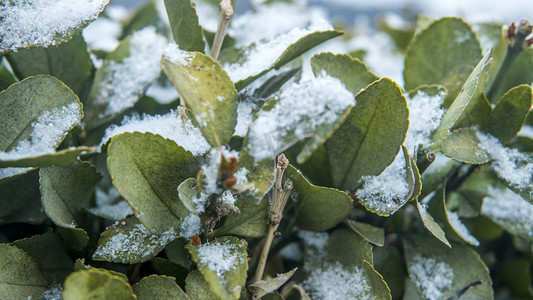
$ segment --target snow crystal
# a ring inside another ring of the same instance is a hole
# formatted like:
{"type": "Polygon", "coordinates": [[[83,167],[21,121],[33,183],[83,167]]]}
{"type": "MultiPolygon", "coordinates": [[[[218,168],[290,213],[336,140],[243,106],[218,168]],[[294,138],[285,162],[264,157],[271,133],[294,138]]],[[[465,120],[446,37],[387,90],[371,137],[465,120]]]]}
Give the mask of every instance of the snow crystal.
{"type": "Polygon", "coordinates": [[[473,236],[471,234],[468,229],[461,221],[457,213],[448,211],[447,214],[451,225],[457,232],[460,236],[470,243],[476,246],[479,246],[479,241],[473,236]]]}
{"type": "Polygon", "coordinates": [[[94,86],[97,92],[95,96],[96,104],[107,104],[105,110],[100,113],[100,117],[107,117],[115,115],[134,105],[147,86],[155,80],[160,75],[160,59],[166,42],[165,38],[157,34],[154,27],[147,27],[134,33],[130,40],[129,55],[120,62],[109,60],[105,68],[105,76],[101,82],[94,86]]]}
{"type": "Polygon", "coordinates": [[[220,278],[224,278],[224,274],[229,271],[233,269],[235,265],[243,263],[242,258],[239,257],[237,251],[238,249],[236,245],[230,244],[208,243],[200,245],[196,248],[198,252],[199,263],[205,265],[220,278]]]}
{"type": "Polygon", "coordinates": [[[303,286],[313,299],[329,300],[348,299],[360,299],[364,300],[377,298],[372,293],[372,288],[364,270],[358,267],[348,268],[343,266],[338,262],[329,264],[327,267],[313,269],[310,273],[308,278],[303,282],[303,286]]]}
{"type": "Polygon", "coordinates": [[[174,42],[170,42],[166,48],[163,53],[164,58],[168,60],[178,66],[189,67],[196,55],[194,52],[189,52],[179,49],[178,45],[174,42]]]}
{"type": "Polygon", "coordinates": [[[454,278],[454,272],[450,265],[444,262],[438,262],[436,259],[424,257],[417,253],[408,263],[409,274],[413,282],[422,293],[425,299],[434,300],[442,299],[445,294],[451,290],[454,278]]]}
{"type": "MultiPolygon", "coordinates": [[[[80,106],[76,101],[60,108],[56,108],[49,111],[43,111],[36,119],[36,121],[31,123],[33,129],[28,139],[19,142],[13,149],[8,152],[0,152],[0,160],[14,160],[54,153],[54,150],[71,128],[78,123],[81,117],[80,106]]],[[[31,168],[2,168],[0,171],[0,179],[22,173],[31,168]]]]}
{"type": "Polygon", "coordinates": [[[258,112],[257,117],[251,126],[248,133],[250,152],[256,160],[265,159],[274,155],[285,147],[284,142],[293,142],[284,140],[290,132],[294,134],[297,140],[301,140],[307,135],[313,134],[315,128],[322,125],[333,124],[348,107],[356,104],[352,93],[347,90],[340,80],[322,73],[316,78],[311,78],[295,83],[291,83],[281,90],[278,101],[271,110],[258,112]]]}
{"type": "Polygon", "coordinates": [[[40,299],[43,300],[62,300],[62,293],[63,289],[61,283],[57,283],[52,285],[51,285],[48,290],[47,290],[42,294],[40,299]]]}
{"type": "Polygon", "coordinates": [[[110,0],[32,0],[16,1],[10,0],[0,2],[0,52],[8,50],[16,50],[20,48],[31,46],[42,46],[46,47],[57,44],[56,39],[61,36],[69,35],[74,33],[76,29],[96,18],[110,0]]]}
{"type": "Polygon", "coordinates": [[[301,38],[316,31],[325,31],[333,29],[331,25],[323,20],[314,24],[313,24],[306,29],[295,28],[286,34],[279,35],[273,39],[266,41],[258,41],[248,48],[243,55],[245,62],[238,62],[231,64],[224,64],[224,68],[230,77],[232,81],[236,82],[247,78],[254,75],[258,74],[264,70],[270,68],[287,48],[301,38]]]}
{"type": "Polygon", "coordinates": [[[363,183],[362,187],[356,191],[356,196],[363,201],[366,208],[379,214],[388,215],[392,212],[396,211],[404,202],[404,200],[410,192],[409,187],[405,179],[406,175],[405,162],[404,156],[401,151],[396,157],[392,164],[387,167],[382,173],[376,176],[364,176],[360,179],[363,183]]]}
{"type": "Polygon", "coordinates": [[[169,230],[161,234],[155,235],[150,233],[144,225],[140,224],[136,224],[131,231],[123,233],[118,232],[109,239],[105,245],[99,245],[94,254],[94,257],[102,257],[114,259],[128,260],[139,257],[145,258],[153,255],[157,248],[163,247],[178,237],[173,228],[169,228],[169,230]]]}
{"type": "Polygon", "coordinates": [[[198,215],[191,213],[186,217],[184,218],[180,226],[180,231],[179,236],[189,239],[193,237],[196,234],[200,234],[201,232],[201,221],[198,215]]]}
{"type": "Polygon", "coordinates": [[[298,230],[298,237],[303,240],[304,244],[308,246],[312,247],[318,251],[318,253],[322,253],[323,254],[328,243],[329,239],[329,234],[325,232],[314,232],[302,230],[298,230]]]}
{"type": "Polygon", "coordinates": [[[514,187],[521,189],[527,188],[532,178],[533,170],[533,163],[528,156],[519,152],[518,150],[504,147],[496,137],[476,131],[477,136],[483,149],[491,156],[492,160],[491,165],[491,169],[497,173],[499,177],[507,181],[514,187]]]}
{"type": "Polygon", "coordinates": [[[160,135],[165,138],[172,140],[187,151],[191,151],[195,155],[202,155],[208,151],[210,147],[198,128],[194,126],[190,120],[183,122],[178,113],[174,111],[172,111],[164,115],[158,115],[152,116],[148,115],[144,115],[140,117],[125,117],[120,126],[113,125],[106,129],[104,138],[102,140],[100,146],[106,143],[112,137],[127,132],[139,132],[143,133],[148,132],[160,135]]]}
{"type": "Polygon", "coordinates": [[[238,185],[242,185],[248,183],[248,179],[247,176],[249,172],[249,170],[243,167],[242,167],[238,169],[238,170],[234,175],[237,181],[236,184],[238,185]]]}
{"type": "Polygon", "coordinates": [[[426,147],[431,144],[431,135],[434,130],[437,129],[444,114],[444,110],[440,106],[446,95],[444,91],[441,92],[435,96],[430,96],[420,90],[412,97],[406,97],[407,103],[409,110],[410,120],[409,127],[404,144],[410,152],[418,145],[422,144],[426,147]]]}
{"type": "Polygon", "coordinates": [[[524,200],[524,199],[515,193],[508,189],[499,189],[490,187],[488,192],[492,196],[484,197],[481,213],[504,227],[510,227],[518,233],[523,233],[530,237],[533,237],[533,205],[524,200]]]}

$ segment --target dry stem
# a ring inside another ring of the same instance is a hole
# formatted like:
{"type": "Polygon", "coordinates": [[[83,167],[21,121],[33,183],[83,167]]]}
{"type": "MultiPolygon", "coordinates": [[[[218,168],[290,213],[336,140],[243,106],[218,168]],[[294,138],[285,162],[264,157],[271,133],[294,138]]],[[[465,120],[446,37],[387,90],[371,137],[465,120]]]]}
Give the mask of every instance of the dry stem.
{"type": "Polygon", "coordinates": [[[211,55],[215,61],[217,59],[219,54],[223,43],[227,28],[233,15],[233,8],[232,4],[230,0],[221,0],[220,5],[220,14],[219,21],[216,33],[214,39],[211,51],[211,55]]]}

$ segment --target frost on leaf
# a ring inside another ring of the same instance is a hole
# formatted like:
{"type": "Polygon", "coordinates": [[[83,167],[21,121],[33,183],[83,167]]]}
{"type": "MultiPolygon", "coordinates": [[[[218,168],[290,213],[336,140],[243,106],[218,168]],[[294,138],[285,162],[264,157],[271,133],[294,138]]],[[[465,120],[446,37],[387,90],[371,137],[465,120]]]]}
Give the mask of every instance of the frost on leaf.
{"type": "Polygon", "coordinates": [[[445,111],[440,107],[446,95],[446,94],[442,89],[438,94],[434,96],[429,95],[422,90],[418,90],[412,97],[407,96],[406,98],[410,116],[410,121],[404,144],[411,153],[415,147],[421,144],[425,147],[429,146],[431,142],[431,135],[438,127],[445,111]]]}
{"type": "Polygon", "coordinates": [[[120,126],[113,125],[106,129],[104,138],[102,140],[100,146],[106,143],[112,137],[127,132],[139,132],[143,133],[148,132],[159,135],[165,138],[172,140],[182,147],[186,150],[191,152],[195,155],[202,155],[208,151],[210,147],[198,128],[194,126],[190,120],[183,121],[177,112],[172,111],[164,115],[157,115],[153,116],[147,115],[127,117],[123,120],[120,126]]]}
{"type": "Polygon", "coordinates": [[[15,51],[21,48],[33,46],[40,46],[47,47],[66,40],[78,31],[85,25],[94,20],[107,4],[110,0],[26,0],[22,1],[18,0],[7,0],[0,2],[0,53],[7,51],[15,51]]]}
{"type": "MultiPolygon", "coordinates": [[[[75,102],[59,108],[55,108],[50,111],[44,111],[37,117],[36,121],[31,123],[32,129],[31,133],[28,139],[20,141],[10,152],[0,152],[0,160],[14,160],[54,153],[55,149],[63,139],[71,128],[77,124],[81,118],[81,111],[79,103],[75,102]]],[[[0,179],[22,173],[30,169],[28,168],[4,168],[0,170],[0,179]]]]}
{"type": "Polygon", "coordinates": [[[433,258],[427,258],[419,254],[417,254],[409,261],[408,266],[409,273],[412,281],[422,293],[425,299],[430,300],[438,300],[443,298],[447,293],[451,291],[453,285],[454,275],[452,267],[444,262],[438,261],[433,258]]]}
{"type": "Polygon", "coordinates": [[[134,219],[127,219],[124,221],[118,222],[107,229],[100,238],[98,247],[93,255],[93,259],[127,263],[142,262],[150,259],[163,249],[167,244],[178,237],[173,228],[169,228],[166,232],[157,235],[150,233],[146,227],[139,223],[129,226],[128,225],[134,219]]]}
{"type": "Polygon", "coordinates": [[[202,233],[201,226],[201,221],[199,216],[193,213],[191,213],[186,217],[185,217],[180,225],[180,229],[179,236],[189,239],[193,237],[196,234],[200,234],[202,233]]]}
{"type": "Polygon", "coordinates": [[[171,41],[167,46],[163,52],[163,57],[178,66],[183,67],[189,67],[195,57],[195,53],[187,51],[181,50],[177,44],[171,41]]]}
{"type": "Polygon", "coordinates": [[[372,289],[365,273],[365,270],[356,266],[350,268],[342,266],[339,262],[335,262],[323,267],[313,269],[310,273],[308,277],[303,283],[304,289],[315,299],[329,300],[344,299],[362,299],[367,300],[376,298],[372,293],[372,289]]]}
{"type": "Polygon", "coordinates": [[[354,97],[345,87],[340,80],[322,73],[316,78],[305,79],[299,82],[290,84],[282,89],[274,106],[271,110],[264,109],[257,113],[257,117],[250,127],[248,137],[248,152],[257,160],[262,160],[273,156],[298,141],[306,138],[313,137],[320,140],[320,133],[327,135],[334,127],[348,107],[355,105],[354,97]]]}
{"type": "Polygon", "coordinates": [[[236,267],[234,266],[241,263],[242,258],[237,252],[237,246],[232,244],[208,243],[197,247],[199,263],[200,263],[205,265],[220,278],[224,278],[224,274],[236,267]]]}
{"type": "Polygon", "coordinates": [[[530,183],[532,179],[533,169],[533,161],[531,161],[530,157],[522,153],[515,149],[504,147],[497,138],[490,135],[482,133],[478,131],[476,134],[480,142],[482,147],[489,155],[492,159],[491,164],[491,169],[502,179],[509,183],[511,187],[521,190],[530,187],[530,183]]]}
{"type": "Polygon", "coordinates": [[[472,235],[468,229],[461,221],[457,213],[453,212],[447,211],[447,217],[450,224],[459,236],[469,243],[476,246],[479,246],[479,241],[472,235]]]}
{"type": "Polygon", "coordinates": [[[500,189],[491,187],[488,192],[490,196],[484,198],[481,213],[495,222],[512,234],[527,240],[533,240],[533,205],[527,202],[521,197],[508,189],[500,189]]]}

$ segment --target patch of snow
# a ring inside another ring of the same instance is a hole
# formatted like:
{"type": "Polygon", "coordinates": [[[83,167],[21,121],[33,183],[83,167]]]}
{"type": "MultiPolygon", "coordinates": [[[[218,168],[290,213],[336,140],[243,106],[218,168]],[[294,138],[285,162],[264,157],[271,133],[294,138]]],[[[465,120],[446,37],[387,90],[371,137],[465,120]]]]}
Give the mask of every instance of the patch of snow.
{"type": "Polygon", "coordinates": [[[222,194],[220,198],[220,201],[224,204],[229,205],[231,206],[235,204],[236,200],[235,196],[232,194],[230,190],[225,190],[222,194]]]}
{"type": "Polygon", "coordinates": [[[33,0],[15,1],[7,0],[0,3],[0,52],[8,50],[16,51],[18,49],[31,46],[41,46],[46,47],[57,44],[56,38],[74,33],[76,29],[96,18],[110,0],[33,0]]]}
{"type": "Polygon", "coordinates": [[[489,154],[492,159],[491,164],[491,169],[501,178],[507,181],[514,187],[521,189],[527,188],[529,186],[533,176],[533,161],[525,154],[521,153],[516,149],[508,148],[504,147],[496,137],[476,131],[476,134],[480,142],[481,147],[489,154]]]}
{"type": "Polygon", "coordinates": [[[155,27],[147,27],[134,33],[130,40],[129,55],[119,62],[110,60],[103,67],[105,70],[105,76],[101,82],[93,86],[97,89],[90,92],[96,92],[95,98],[96,104],[106,104],[105,110],[100,113],[100,117],[110,117],[122,112],[126,109],[132,107],[145,90],[159,75],[161,70],[160,65],[160,58],[166,43],[166,39],[155,32],[155,27]]]}
{"type": "Polygon", "coordinates": [[[208,2],[210,1],[194,1],[195,8],[199,19],[199,22],[203,29],[207,30],[214,33],[217,29],[219,16],[219,9],[218,5],[213,5],[208,2]]]}
{"type": "Polygon", "coordinates": [[[173,228],[169,228],[169,230],[161,234],[151,234],[145,226],[141,224],[136,224],[131,231],[124,233],[119,232],[115,234],[109,239],[105,245],[99,245],[93,255],[95,257],[102,257],[115,260],[127,260],[140,257],[144,259],[155,254],[156,249],[164,246],[178,237],[173,228]]]}
{"type": "Polygon", "coordinates": [[[422,293],[425,299],[432,300],[440,300],[445,294],[451,290],[454,278],[454,272],[450,265],[444,262],[431,258],[427,258],[417,253],[408,263],[408,268],[410,276],[413,282],[422,293]]]}
{"type": "Polygon", "coordinates": [[[193,237],[196,234],[201,234],[201,221],[198,215],[191,213],[186,217],[184,218],[180,226],[180,231],[179,236],[189,239],[193,237]]]}
{"type": "Polygon", "coordinates": [[[329,234],[326,232],[314,232],[302,230],[298,230],[297,234],[299,238],[303,241],[306,246],[312,247],[320,253],[325,254],[325,247],[327,246],[329,239],[329,234]]]}
{"type": "Polygon", "coordinates": [[[236,184],[238,185],[242,185],[248,183],[248,179],[247,176],[249,172],[249,170],[243,167],[240,167],[236,173],[235,172],[234,176],[237,180],[236,184]]]}
{"type": "Polygon", "coordinates": [[[134,215],[130,205],[124,200],[120,199],[120,195],[116,189],[112,187],[106,192],[100,188],[96,188],[95,192],[96,206],[88,210],[95,215],[106,217],[116,221],[125,219],[129,215],[134,215]]]}
{"type": "Polygon", "coordinates": [[[334,124],[348,107],[356,104],[352,93],[348,91],[340,80],[322,73],[316,78],[311,78],[287,85],[280,91],[279,98],[273,108],[268,111],[262,110],[258,112],[257,117],[250,127],[248,136],[249,142],[249,153],[257,160],[265,159],[276,154],[290,143],[300,140],[313,133],[317,126],[334,124]],[[286,141],[289,134],[296,136],[296,141],[286,141]]]}
{"type": "Polygon", "coordinates": [[[281,250],[280,253],[283,258],[286,259],[294,261],[298,261],[302,260],[303,256],[302,252],[298,243],[294,242],[293,242],[291,243],[290,243],[281,250]]]}
{"type": "Polygon", "coordinates": [[[332,30],[333,28],[329,23],[324,20],[322,20],[313,24],[306,29],[296,28],[287,33],[279,35],[274,38],[267,41],[257,41],[248,47],[243,54],[244,60],[231,64],[224,64],[224,68],[230,77],[232,81],[236,82],[257,74],[271,67],[288,47],[303,37],[314,32],[332,30]]]}
{"type": "Polygon", "coordinates": [[[360,181],[364,184],[356,192],[356,196],[361,199],[367,209],[382,215],[388,215],[392,212],[396,211],[400,206],[404,204],[404,200],[410,192],[409,187],[405,179],[406,175],[405,160],[403,153],[399,152],[392,164],[387,167],[382,173],[376,176],[363,176],[360,181]]]}
{"type": "Polygon", "coordinates": [[[524,137],[529,137],[527,138],[533,139],[533,126],[528,125],[524,125],[521,129],[518,135],[524,137]]]}
{"type": "Polygon", "coordinates": [[[172,140],[182,147],[186,150],[191,152],[195,155],[201,155],[207,152],[211,148],[203,136],[198,128],[194,126],[190,120],[183,122],[177,112],[172,111],[164,115],[158,115],[152,116],[148,115],[144,115],[140,117],[135,116],[131,117],[125,117],[120,126],[113,125],[106,129],[105,135],[100,144],[100,147],[107,142],[111,137],[127,132],[139,132],[143,133],[148,132],[160,135],[165,138],[172,140]]]}
{"type": "MultiPolygon", "coordinates": [[[[55,149],[67,134],[70,129],[79,123],[81,117],[80,106],[76,101],[60,108],[56,108],[49,111],[43,111],[36,119],[36,121],[31,123],[33,129],[28,139],[20,141],[15,147],[8,152],[0,152],[0,160],[16,160],[54,153],[55,149]]],[[[0,168],[0,179],[8,177],[25,172],[32,168],[0,168]]]]}
{"type": "Polygon", "coordinates": [[[468,229],[461,221],[457,213],[448,211],[447,213],[448,217],[448,219],[451,225],[457,232],[460,236],[470,243],[476,246],[479,246],[479,241],[472,235],[468,229]]]}
{"type": "Polygon", "coordinates": [[[157,81],[155,81],[150,85],[146,91],[145,95],[154,98],[158,103],[163,104],[168,104],[178,99],[179,95],[176,90],[171,84],[163,85],[157,81]]]}
{"type": "Polygon", "coordinates": [[[372,292],[372,288],[365,272],[362,268],[358,267],[348,268],[343,266],[338,262],[328,264],[328,265],[322,268],[316,268],[311,271],[307,279],[303,282],[303,286],[313,299],[329,300],[348,299],[360,299],[362,300],[377,299],[372,292]]]}
{"type": "Polygon", "coordinates": [[[227,243],[228,244],[212,243],[207,243],[201,245],[197,247],[199,262],[200,263],[205,265],[220,278],[224,279],[224,274],[233,269],[239,264],[243,263],[242,258],[238,254],[238,247],[235,245],[227,243]]]}
{"type": "Polygon", "coordinates": [[[166,47],[163,52],[163,57],[171,62],[176,65],[182,67],[189,67],[196,55],[194,52],[190,52],[182,50],[179,47],[175,42],[171,42],[166,47]]]}
{"type": "Polygon", "coordinates": [[[443,91],[435,96],[430,96],[420,90],[411,98],[407,94],[406,97],[407,103],[409,110],[409,127],[404,144],[411,153],[415,147],[422,144],[427,148],[431,143],[431,134],[437,129],[444,114],[445,110],[440,107],[446,95],[444,91],[443,91]]]}
{"type": "Polygon", "coordinates": [[[43,300],[62,300],[63,298],[62,296],[63,288],[61,283],[58,283],[51,285],[48,290],[47,290],[42,294],[40,299],[43,300]]]}
{"type": "Polygon", "coordinates": [[[82,33],[84,38],[88,45],[90,49],[94,49],[103,50],[109,52],[113,50],[118,46],[120,37],[122,32],[122,26],[119,21],[114,20],[104,17],[100,17],[93,22],[84,29],[82,33]]]}

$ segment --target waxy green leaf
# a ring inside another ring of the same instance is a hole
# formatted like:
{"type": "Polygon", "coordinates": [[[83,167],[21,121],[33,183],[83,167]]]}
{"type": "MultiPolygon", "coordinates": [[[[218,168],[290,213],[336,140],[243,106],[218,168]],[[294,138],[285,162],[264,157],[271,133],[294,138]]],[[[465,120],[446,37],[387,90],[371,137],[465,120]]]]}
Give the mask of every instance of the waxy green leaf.
{"type": "Polygon", "coordinates": [[[471,164],[482,164],[488,162],[490,158],[486,151],[482,148],[474,130],[469,128],[462,128],[454,131],[445,136],[438,145],[439,150],[448,157],[460,162],[463,162],[471,164]]]}
{"type": "Polygon", "coordinates": [[[81,270],[73,273],[65,280],[62,297],[66,300],[104,299],[128,300],[132,300],[136,299],[132,288],[128,283],[126,279],[111,272],[104,269],[91,268],[86,270],[81,270]]]}
{"type": "Polygon", "coordinates": [[[237,92],[234,85],[226,73],[219,64],[209,56],[198,52],[189,52],[184,54],[182,53],[184,62],[174,61],[166,57],[163,58],[162,65],[164,71],[181,96],[181,99],[187,108],[191,110],[193,120],[194,120],[210,145],[215,147],[227,144],[233,135],[237,120],[237,92]]]}
{"type": "MultiPolygon", "coordinates": [[[[428,212],[428,208],[426,204],[422,204],[418,201],[416,201],[417,210],[425,228],[434,236],[443,243],[449,247],[451,246],[445,235],[444,231],[442,228],[428,212]]],[[[445,192],[440,192],[443,193],[445,192]]]]}
{"type": "Polygon", "coordinates": [[[189,274],[186,279],[186,291],[191,300],[218,300],[210,289],[208,284],[201,273],[197,270],[192,270],[189,274]]]}
{"type": "Polygon", "coordinates": [[[39,271],[38,265],[33,260],[26,252],[15,246],[4,244],[0,244],[0,294],[7,299],[25,299],[28,297],[38,299],[47,288],[48,284],[39,271]]]}
{"type": "Polygon", "coordinates": [[[205,42],[203,38],[203,30],[199,23],[197,14],[195,8],[190,0],[165,0],[164,2],[169,20],[172,33],[174,40],[182,50],[204,52],[205,46],[205,42]]]}
{"type": "Polygon", "coordinates": [[[143,278],[137,283],[133,286],[133,290],[138,300],[166,299],[171,300],[189,300],[189,298],[184,292],[176,283],[174,278],[165,276],[152,275],[143,278]]]}
{"type": "Polygon", "coordinates": [[[266,196],[258,203],[255,196],[248,194],[239,194],[235,205],[239,209],[239,213],[232,213],[227,216],[226,217],[222,226],[213,232],[213,236],[234,235],[258,238],[265,236],[269,226],[268,220],[270,209],[270,204],[266,196]]]}
{"type": "Polygon", "coordinates": [[[365,239],[367,241],[375,245],[380,247],[384,246],[385,240],[385,230],[382,228],[373,226],[369,224],[361,222],[350,220],[346,220],[346,224],[355,232],[365,239]]]}
{"type": "Polygon", "coordinates": [[[39,172],[36,170],[24,174],[8,178],[0,182],[0,224],[5,224],[19,222],[25,222],[33,224],[38,224],[43,222],[47,218],[42,209],[41,202],[41,196],[39,190],[39,172]]]}
{"type": "Polygon", "coordinates": [[[280,274],[279,273],[277,277],[269,279],[257,281],[249,285],[249,288],[254,291],[254,299],[259,299],[264,296],[271,293],[275,292],[277,290],[291,278],[295,272],[296,272],[297,268],[295,268],[290,271],[285,273],[280,274]]]}
{"type": "Polygon", "coordinates": [[[125,133],[112,138],[108,150],[108,169],[115,187],[118,191],[131,206],[138,219],[153,233],[163,233],[172,227],[176,230],[180,229],[181,220],[190,213],[179,200],[177,186],[187,178],[194,177],[199,169],[199,165],[195,157],[174,142],[153,134],[125,133]]]}
{"type": "Polygon", "coordinates": [[[54,166],[67,166],[78,160],[78,157],[81,155],[97,151],[99,149],[92,147],[81,146],[81,147],[63,149],[51,154],[42,154],[26,158],[14,159],[9,159],[5,160],[0,158],[0,167],[41,167],[39,168],[54,166]]]}

